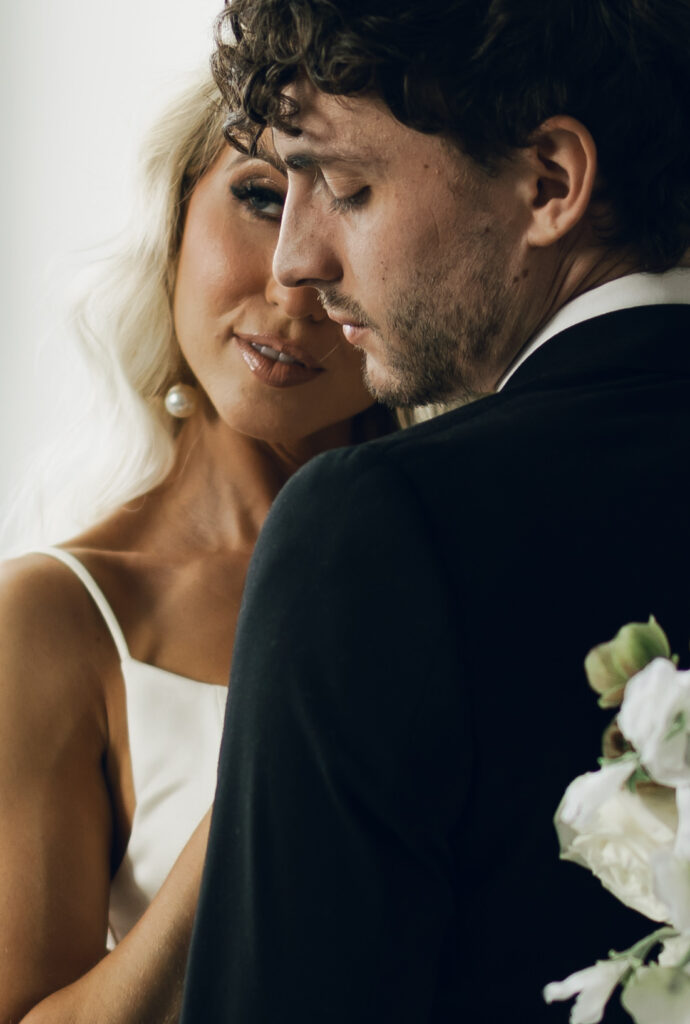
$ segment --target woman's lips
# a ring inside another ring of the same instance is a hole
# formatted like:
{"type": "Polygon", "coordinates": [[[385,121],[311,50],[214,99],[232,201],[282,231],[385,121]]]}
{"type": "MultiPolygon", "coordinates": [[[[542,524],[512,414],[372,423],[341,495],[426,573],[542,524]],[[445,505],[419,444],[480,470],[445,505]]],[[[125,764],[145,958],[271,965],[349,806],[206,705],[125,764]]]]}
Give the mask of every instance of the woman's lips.
{"type": "Polygon", "coordinates": [[[235,334],[235,337],[241,354],[249,369],[263,382],[270,386],[280,388],[296,386],[308,382],[323,372],[323,368],[316,363],[313,357],[304,353],[293,345],[287,344],[281,339],[272,336],[235,334]]]}

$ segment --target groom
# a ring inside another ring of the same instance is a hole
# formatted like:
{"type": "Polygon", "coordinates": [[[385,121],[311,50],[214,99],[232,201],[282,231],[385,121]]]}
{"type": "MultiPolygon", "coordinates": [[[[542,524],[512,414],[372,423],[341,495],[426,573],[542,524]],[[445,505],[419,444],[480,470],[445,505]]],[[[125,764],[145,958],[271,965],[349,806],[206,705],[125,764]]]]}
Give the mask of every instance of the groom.
{"type": "Polygon", "coordinates": [[[483,396],[435,420],[368,445],[329,453],[310,464],[287,485],[270,514],[250,571],[236,643],[215,810],[187,980],[183,1024],[534,1024],[566,1021],[569,1008],[543,1004],[541,987],[648,933],[649,922],[622,907],[583,869],[560,862],[551,818],[572,777],[595,767],[606,716],[582,673],[583,656],[626,622],[656,615],[685,661],[690,630],[690,515],[684,488],[690,464],[690,272],[687,268],[690,239],[690,6],[686,0],[397,0],[235,0],[216,57],[216,72],[229,100],[231,136],[248,147],[268,124],[289,184],[274,268],[283,285],[314,285],[348,342],[363,350],[370,389],[392,406],[483,396]]]}

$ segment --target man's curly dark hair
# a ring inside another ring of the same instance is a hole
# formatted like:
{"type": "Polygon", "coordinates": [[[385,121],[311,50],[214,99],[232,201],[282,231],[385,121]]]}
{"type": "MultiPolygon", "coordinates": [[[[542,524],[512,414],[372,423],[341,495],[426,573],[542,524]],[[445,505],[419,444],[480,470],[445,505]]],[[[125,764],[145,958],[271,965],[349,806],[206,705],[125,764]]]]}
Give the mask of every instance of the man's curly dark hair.
{"type": "Polygon", "coordinates": [[[676,265],[690,245],[690,0],[396,0],[233,0],[217,20],[213,71],[231,111],[226,128],[228,139],[241,148],[251,148],[266,125],[292,132],[296,106],[282,94],[287,84],[303,74],[322,92],[337,95],[379,95],[400,122],[418,131],[446,136],[470,157],[489,170],[515,148],[528,145],[538,126],[551,116],[567,113],[587,126],[597,145],[600,176],[599,193],[612,215],[602,235],[610,244],[635,251],[643,268],[655,272],[676,265]]]}

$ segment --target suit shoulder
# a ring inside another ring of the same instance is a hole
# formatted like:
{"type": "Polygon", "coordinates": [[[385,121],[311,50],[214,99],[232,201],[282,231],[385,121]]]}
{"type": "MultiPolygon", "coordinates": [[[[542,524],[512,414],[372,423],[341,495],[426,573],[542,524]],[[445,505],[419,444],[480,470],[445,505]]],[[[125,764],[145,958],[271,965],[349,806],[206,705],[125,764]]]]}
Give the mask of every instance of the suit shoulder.
{"type": "MultiPolygon", "coordinates": [[[[452,591],[441,539],[429,513],[428,505],[412,474],[408,474],[378,446],[366,444],[358,448],[338,450],[315,459],[291,479],[276,500],[259,537],[245,593],[251,592],[257,576],[266,571],[275,580],[293,579],[298,589],[319,592],[329,578],[339,595],[357,594],[364,585],[370,590],[380,584],[390,600],[391,585],[405,587],[413,604],[418,593],[435,593],[437,602],[445,605],[452,591]]],[[[451,613],[446,608],[438,621],[451,613]]]]}
{"type": "Polygon", "coordinates": [[[294,519],[298,524],[323,522],[326,516],[331,528],[335,526],[345,529],[356,527],[378,513],[383,515],[392,508],[415,502],[414,490],[390,448],[369,442],[355,447],[338,449],[323,454],[312,460],[295,475],[282,490],[270,513],[269,521],[280,519],[294,519]]]}

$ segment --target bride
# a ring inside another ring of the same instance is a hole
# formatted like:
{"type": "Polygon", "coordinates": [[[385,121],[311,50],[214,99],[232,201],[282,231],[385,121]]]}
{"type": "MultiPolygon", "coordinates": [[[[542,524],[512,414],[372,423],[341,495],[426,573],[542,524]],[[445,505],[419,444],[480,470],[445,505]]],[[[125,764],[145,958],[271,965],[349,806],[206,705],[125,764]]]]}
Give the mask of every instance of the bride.
{"type": "Polygon", "coordinates": [[[360,358],[325,315],[312,289],[284,289],[270,269],[287,182],[268,146],[254,159],[228,147],[222,135],[223,111],[213,86],[207,81],[190,88],[149,137],[143,210],[129,248],[106,266],[80,314],[81,333],[111,395],[97,410],[114,425],[106,459],[87,418],[81,430],[100,469],[100,501],[94,523],[68,542],[5,562],[0,577],[0,820],[0,1022],[161,1022],[175,1019],[204,853],[236,619],[248,562],[269,507],[284,482],[314,454],[394,429],[391,416],[375,405],[362,383],[360,358]]]}

